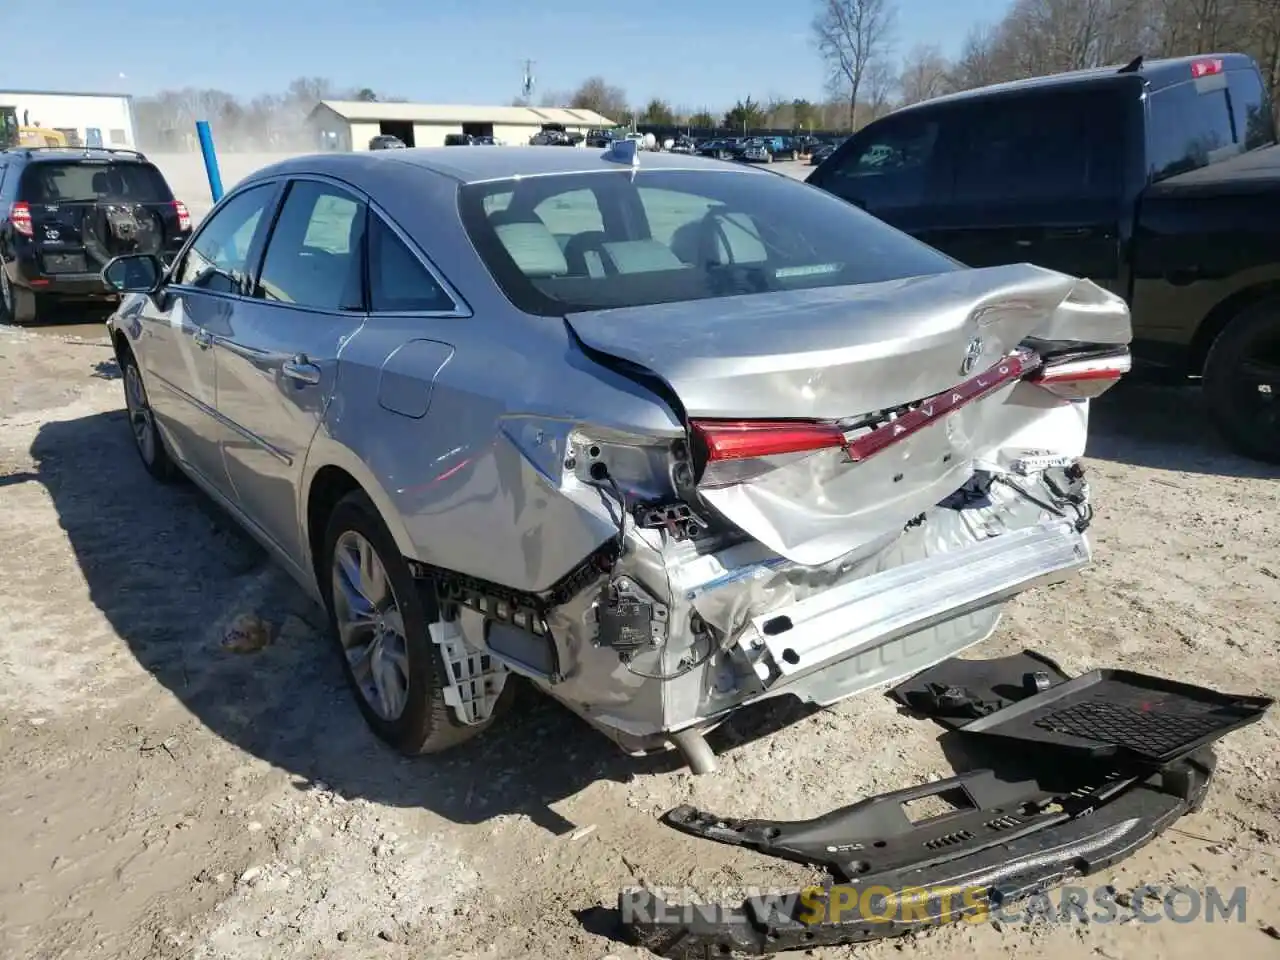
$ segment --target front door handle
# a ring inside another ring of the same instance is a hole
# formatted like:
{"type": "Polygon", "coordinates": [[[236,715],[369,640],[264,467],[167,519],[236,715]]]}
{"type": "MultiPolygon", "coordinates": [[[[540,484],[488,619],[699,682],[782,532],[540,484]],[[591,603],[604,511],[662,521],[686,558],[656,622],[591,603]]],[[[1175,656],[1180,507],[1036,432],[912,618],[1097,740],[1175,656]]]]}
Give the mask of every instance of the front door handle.
{"type": "Polygon", "coordinates": [[[203,349],[206,349],[213,345],[214,340],[213,335],[206,329],[200,328],[195,331],[193,336],[194,342],[203,349]]]}
{"type": "Polygon", "coordinates": [[[318,366],[310,362],[306,356],[301,354],[282,364],[281,371],[282,375],[302,384],[314,385],[319,383],[321,378],[321,371],[318,366]]]}

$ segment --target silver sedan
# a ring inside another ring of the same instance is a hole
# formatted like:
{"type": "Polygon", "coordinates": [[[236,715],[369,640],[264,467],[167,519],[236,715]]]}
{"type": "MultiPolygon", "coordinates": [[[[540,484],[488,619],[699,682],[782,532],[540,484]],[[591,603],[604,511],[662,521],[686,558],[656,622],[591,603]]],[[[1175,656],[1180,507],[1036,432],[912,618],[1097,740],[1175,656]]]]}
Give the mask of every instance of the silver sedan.
{"type": "Polygon", "coordinates": [[[515,675],[526,678],[633,753],[679,745],[696,771],[714,767],[703,734],[742,705],[782,695],[826,705],[954,655],[992,633],[1003,601],[1029,587],[1065,578],[1088,561],[1089,490],[1081,468],[1089,401],[1128,369],[1129,319],[1123,302],[1091,283],[1027,265],[970,270],[825,192],[768,172],[673,154],[639,153],[625,141],[602,151],[416,149],[301,157],[258,171],[219,202],[169,269],[145,255],[114,260],[103,277],[126,295],[109,324],[124,377],[126,406],[143,465],[159,481],[187,475],[267,547],[328,612],[349,679],[372,730],[408,754],[443,750],[483,730],[509,701],[515,675]]]}

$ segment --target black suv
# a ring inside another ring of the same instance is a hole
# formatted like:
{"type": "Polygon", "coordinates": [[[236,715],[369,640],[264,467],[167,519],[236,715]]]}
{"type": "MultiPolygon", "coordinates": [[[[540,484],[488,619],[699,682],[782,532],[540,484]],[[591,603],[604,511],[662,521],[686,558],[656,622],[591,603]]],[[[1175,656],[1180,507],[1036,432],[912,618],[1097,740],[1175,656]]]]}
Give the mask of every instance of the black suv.
{"type": "Polygon", "coordinates": [[[130,253],[152,253],[167,262],[179,252],[191,232],[191,218],[185,205],[175,199],[161,172],[139,152],[96,148],[22,148],[0,151],[0,322],[29,323],[36,321],[52,299],[110,302],[118,297],[101,279],[101,270],[114,257],[130,253]]]}

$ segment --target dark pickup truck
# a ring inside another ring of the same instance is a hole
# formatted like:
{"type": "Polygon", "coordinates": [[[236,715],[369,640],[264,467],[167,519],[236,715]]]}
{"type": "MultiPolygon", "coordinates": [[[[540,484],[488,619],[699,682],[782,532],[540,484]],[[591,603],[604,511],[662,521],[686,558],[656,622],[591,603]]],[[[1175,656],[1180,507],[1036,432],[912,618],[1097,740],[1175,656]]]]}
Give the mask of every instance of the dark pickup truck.
{"type": "Polygon", "coordinates": [[[972,267],[1028,262],[1091,279],[1126,298],[1132,310],[1135,360],[1190,377],[1201,377],[1210,417],[1235,450],[1258,459],[1280,463],[1280,154],[1272,108],[1253,60],[1230,53],[1145,62],[1013,82],[946,96],[896,111],[862,129],[810,174],[808,182],[848,200],[972,267]]]}

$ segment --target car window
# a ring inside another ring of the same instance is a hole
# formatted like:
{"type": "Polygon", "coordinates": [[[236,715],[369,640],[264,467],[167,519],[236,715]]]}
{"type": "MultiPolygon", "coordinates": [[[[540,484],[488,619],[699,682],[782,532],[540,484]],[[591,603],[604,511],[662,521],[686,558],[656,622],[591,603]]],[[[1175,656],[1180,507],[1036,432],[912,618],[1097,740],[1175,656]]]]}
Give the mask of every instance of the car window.
{"type": "Polygon", "coordinates": [[[40,162],[29,165],[23,180],[23,198],[30,203],[48,204],[82,202],[119,201],[138,203],[161,203],[170,201],[172,196],[160,172],[149,164],[134,162],[115,162],[100,160],[82,160],[67,162],[40,162]]]}
{"type": "Polygon", "coordinates": [[[1121,142],[1122,102],[1112,89],[1073,91],[994,100],[986,108],[972,113],[968,119],[956,160],[952,200],[957,203],[1016,202],[1023,199],[1108,199],[1117,196],[1121,176],[1120,155],[1116,145],[1121,142]]]}
{"type": "Polygon", "coordinates": [[[323,310],[362,310],[364,305],[362,263],[367,209],[363,203],[338,187],[313,181],[300,180],[292,183],[268,241],[256,295],[266,300],[323,310]]]}
{"type": "Polygon", "coordinates": [[[527,312],[551,317],[571,312],[880,281],[948,272],[959,267],[946,256],[833,196],[786,177],[748,171],[640,170],[552,176],[470,184],[460,189],[462,220],[485,265],[512,302],[527,312]],[[549,225],[539,214],[548,202],[570,197],[576,201],[571,210],[552,206],[559,219],[549,225]],[[486,198],[504,193],[513,195],[502,213],[486,213],[486,198]]]}
{"type": "Polygon", "coordinates": [[[588,231],[603,231],[603,220],[595,194],[588,188],[567,191],[550,197],[534,207],[534,213],[548,228],[555,235],[563,237],[588,231]]]}
{"type": "Polygon", "coordinates": [[[1237,152],[1235,125],[1223,76],[1219,74],[1177,84],[1154,92],[1148,99],[1148,170],[1157,180],[1202,167],[1237,152]]]}
{"type": "Polygon", "coordinates": [[[1229,71],[1229,93],[1236,137],[1243,143],[1246,150],[1250,150],[1273,143],[1276,135],[1271,105],[1258,73],[1251,68],[1229,71]]]}
{"type": "Polygon", "coordinates": [[[907,116],[878,123],[842,156],[833,158],[833,166],[823,170],[820,186],[841,196],[853,196],[878,208],[913,205],[926,202],[930,196],[940,124],[937,120],[907,116]]]}
{"type": "Polygon", "coordinates": [[[248,189],[232,197],[202,225],[175,274],[177,283],[213,292],[248,294],[249,257],[255,235],[262,223],[262,216],[275,193],[275,184],[263,184],[248,189]]]}
{"type": "Polygon", "coordinates": [[[393,230],[377,216],[372,216],[370,222],[369,245],[370,307],[372,311],[450,312],[456,308],[453,300],[393,230]]]}

